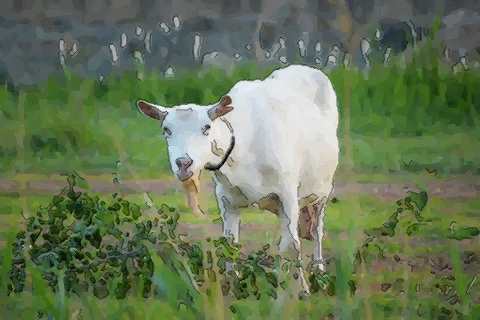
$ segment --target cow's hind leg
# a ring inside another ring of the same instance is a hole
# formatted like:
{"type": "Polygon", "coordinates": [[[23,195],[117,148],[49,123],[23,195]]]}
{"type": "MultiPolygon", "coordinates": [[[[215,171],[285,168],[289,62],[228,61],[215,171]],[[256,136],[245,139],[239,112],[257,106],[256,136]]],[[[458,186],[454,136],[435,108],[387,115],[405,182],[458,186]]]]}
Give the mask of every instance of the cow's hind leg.
{"type": "Polygon", "coordinates": [[[314,206],[317,215],[316,224],[313,235],[314,241],[313,264],[313,268],[321,271],[325,271],[325,264],[322,253],[322,244],[324,233],[324,222],[325,210],[327,202],[327,198],[325,197],[314,206]]]}
{"type": "Polygon", "coordinates": [[[299,279],[304,292],[304,294],[309,294],[309,287],[305,277],[303,267],[301,261],[301,244],[298,232],[299,211],[298,198],[296,192],[292,192],[292,193],[280,196],[281,203],[282,205],[280,217],[281,221],[281,238],[279,248],[280,253],[284,253],[293,245],[295,257],[299,262],[298,273],[299,279]]]}

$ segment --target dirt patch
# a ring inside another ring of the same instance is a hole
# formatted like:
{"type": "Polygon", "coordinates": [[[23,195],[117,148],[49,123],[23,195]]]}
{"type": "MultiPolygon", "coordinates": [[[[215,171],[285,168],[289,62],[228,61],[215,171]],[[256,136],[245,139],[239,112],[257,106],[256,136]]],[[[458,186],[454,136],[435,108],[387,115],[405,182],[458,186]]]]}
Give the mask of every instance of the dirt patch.
{"type": "MultiPolygon", "coordinates": [[[[157,193],[163,193],[169,190],[174,189],[181,190],[181,186],[178,184],[168,180],[128,180],[118,184],[112,182],[100,180],[90,180],[89,185],[91,191],[101,193],[109,193],[120,192],[129,194],[134,193],[150,192],[157,193]]],[[[26,194],[52,194],[60,192],[65,186],[65,182],[60,180],[34,180],[26,182],[23,189],[18,182],[10,180],[0,180],[0,194],[10,194],[13,192],[22,192],[26,194]]]]}
{"type": "MultiPolygon", "coordinates": [[[[150,192],[154,194],[161,194],[169,191],[182,190],[180,183],[174,180],[126,180],[119,184],[103,180],[89,180],[91,191],[101,193],[111,193],[116,192],[129,193],[135,193],[150,192]]],[[[393,184],[383,183],[363,183],[348,181],[336,181],[333,195],[337,197],[354,194],[368,194],[387,199],[392,199],[404,196],[407,191],[416,191],[419,189],[414,185],[397,183],[393,184]]],[[[474,182],[470,179],[454,179],[435,182],[430,182],[426,184],[429,195],[444,198],[474,198],[480,196],[480,183],[474,182]]],[[[26,194],[53,194],[58,192],[65,186],[65,182],[60,180],[35,180],[26,182],[23,189],[17,181],[0,179],[0,194],[7,195],[19,192],[26,194]]],[[[202,189],[204,192],[213,193],[213,183],[204,181],[202,189]]]]}
{"type": "MultiPolygon", "coordinates": [[[[369,183],[345,182],[339,182],[335,184],[334,195],[336,196],[348,194],[369,194],[378,196],[383,198],[390,199],[398,198],[404,196],[409,191],[419,191],[419,188],[412,184],[391,184],[369,183]]],[[[480,196],[480,184],[469,181],[455,180],[452,179],[447,181],[429,182],[426,186],[429,195],[444,198],[474,198],[480,196]]]]}

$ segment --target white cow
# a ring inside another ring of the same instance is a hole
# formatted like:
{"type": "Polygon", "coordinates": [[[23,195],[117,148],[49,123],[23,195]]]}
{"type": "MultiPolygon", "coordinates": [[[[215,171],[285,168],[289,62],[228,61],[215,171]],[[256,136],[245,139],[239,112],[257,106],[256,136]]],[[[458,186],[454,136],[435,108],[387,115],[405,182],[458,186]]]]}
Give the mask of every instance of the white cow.
{"type": "MultiPolygon", "coordinates": [[[[305,220],[309,225],[310,234],[315,243],[313,265],[322,270],[325,268],[322,253],[323,223],[326,202],[332,190],[334,174],[337,168],[339,148],[337,135],[338,117],[336,94],[329,79],[319,70],[307,66],[293,65],[274,72],[264,80],[240,81],[216,104],[205,106],[190,104],[167,108],[143,101],[137,103],[141,112],[158,120],[163,129],[167,143],[171,169],[181,181],[197,179],[203,169],[214,171],[215,193],[223,221],[223,235],[233,237],[234,241],[239,241],[240,209],[254,204],[278,214],[281,221],[281,238],[278,251],[285,252],[292,244],[299,259],[301,245],[298,229],[302,211],[310,214],[305,220]],[[315,212],[301,209],[315,207],[315,212]]],[[[308,286],[301,271],[300,278],[304,289],[308,292],[308,286]]]]}

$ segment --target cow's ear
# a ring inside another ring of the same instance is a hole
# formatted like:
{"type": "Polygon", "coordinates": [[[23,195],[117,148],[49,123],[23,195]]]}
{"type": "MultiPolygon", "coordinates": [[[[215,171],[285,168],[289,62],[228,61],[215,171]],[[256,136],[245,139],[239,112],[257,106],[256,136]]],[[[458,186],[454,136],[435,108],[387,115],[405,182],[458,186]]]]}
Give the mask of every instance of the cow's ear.
{"type": "Polygon", "coordinates": [[[212,121],[219,117],[220,117],[228,113],[234,109],[232,105],[232,100],[230,96],[226,95],[227,96],[223,96],[219,103],[208,110],[208,113],[209,117],[212,121]]]}
{"type": "Polygon", "coordinates": [[[144,114],[152,118],[161,121],[162,123],[168,113],[163,107],[157,106],[155,105],[142,100],[138,100],[137,105],[138,109],[144,114]]]}

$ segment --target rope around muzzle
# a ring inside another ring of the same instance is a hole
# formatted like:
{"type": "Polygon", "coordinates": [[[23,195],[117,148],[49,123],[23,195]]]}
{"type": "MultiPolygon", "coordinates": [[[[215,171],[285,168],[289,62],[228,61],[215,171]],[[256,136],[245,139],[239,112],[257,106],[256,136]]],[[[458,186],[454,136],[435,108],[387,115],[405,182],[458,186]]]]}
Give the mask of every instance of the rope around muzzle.
{"type": "Polygon", "coordinates": [[[235,145],[235,138],[232,126],[230,124],[228,121],[221,118],[222,121],[226,124],[230,131],[232,135],[231,137],[230,144],[225,154],[220,162],[216,164],[208,163],[204,166],[205,169],[211,171],[215,171],[220,170],[227,161],[233,150],[235,145]]]}

